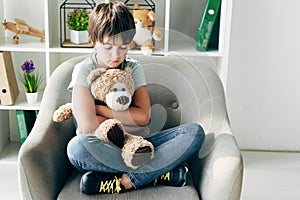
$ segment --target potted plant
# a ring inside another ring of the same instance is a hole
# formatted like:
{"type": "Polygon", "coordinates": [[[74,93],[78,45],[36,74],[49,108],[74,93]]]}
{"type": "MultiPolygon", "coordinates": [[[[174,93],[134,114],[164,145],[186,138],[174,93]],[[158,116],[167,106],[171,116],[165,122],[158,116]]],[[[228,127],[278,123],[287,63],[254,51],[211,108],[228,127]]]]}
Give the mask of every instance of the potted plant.
{"type": "Polygon", "coordinates": [[[70,42],[73,43],[78,44],[87,43],[89,42],[88,29],[89,14],[87,10],[85,9],[81,9],[77,8],[79,9],[74,9],[74,11],[70,12],[67,17],[67,23],[70,30],[70,42]]]}
{"type": "Polygon", "coordinates": [[[20,79],[22,83],[26,89],[26,96],[28,103],[36,103],[37,101],[38,93],[38,89],[40,85],[42,82],[42,77],[36,73],[35,74],[35,69],[34,64],[32,60],[27,60],[21,65],[21,69],[23,72],[23,74],[20,74],[20,79]]]}

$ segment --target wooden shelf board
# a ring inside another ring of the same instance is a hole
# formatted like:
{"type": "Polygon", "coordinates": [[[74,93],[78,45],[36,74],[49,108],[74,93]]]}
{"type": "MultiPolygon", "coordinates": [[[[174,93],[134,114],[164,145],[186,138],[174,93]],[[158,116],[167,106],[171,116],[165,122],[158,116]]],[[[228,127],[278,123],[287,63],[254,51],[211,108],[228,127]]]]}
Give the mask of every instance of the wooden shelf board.
{"type": "Polygon", "coordinates": [[[16,99],[15,103],[12,105],[0,105],[0,110],[39,110],[40,104],[41,104],[41,100],[43,95],[43,93],[44,92],[40,91],[39,92],[38,102],[35,104],[29,104],[27,103],[25,93],[21,91],[16,99]]]}

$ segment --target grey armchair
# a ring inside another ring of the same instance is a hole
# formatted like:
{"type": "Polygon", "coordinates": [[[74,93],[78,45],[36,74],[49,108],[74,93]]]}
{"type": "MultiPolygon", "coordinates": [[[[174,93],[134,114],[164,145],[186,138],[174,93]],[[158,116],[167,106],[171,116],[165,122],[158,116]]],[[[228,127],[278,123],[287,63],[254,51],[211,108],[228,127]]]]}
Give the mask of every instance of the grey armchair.
{"type": "Polygon", "coordinates": [[[35,200],[66,199],[165,199],[190,199],[219,200],[240,199],[243,175],[243,160],[237,143],[231,132],[227,115],[225,99],[222,84],[215,72],[209,67],[191,62],[178,56],[159,56],[155,57],[141,56],[133,56],[143,64],[145,72],[152,105],[152,120],[150,127],[152,131],[163,128],[171,127],[186,122],[196,122],[202,125],[207,135],[203,148],[189,160],[190,171],[187,185],[183,187],[149,186],[114,196],[103,194],[90,196],[80,193],[79,184],[81,175],[71,166],[66,155],[66,149],[68,142],[75,134],[74,120],[68,120],[62,123],[52,123],[52,114],[60,105],[71,101],[71,93],[66,88],[71,79],[72,70],[75,64],[83,60],[85,56],[70,59],[60,65],[53,73],[45,90],[37,120],[33,129],[26,141],[21,147],[18,160],[19,186],[23,200],[33,199],[35,200]]]}

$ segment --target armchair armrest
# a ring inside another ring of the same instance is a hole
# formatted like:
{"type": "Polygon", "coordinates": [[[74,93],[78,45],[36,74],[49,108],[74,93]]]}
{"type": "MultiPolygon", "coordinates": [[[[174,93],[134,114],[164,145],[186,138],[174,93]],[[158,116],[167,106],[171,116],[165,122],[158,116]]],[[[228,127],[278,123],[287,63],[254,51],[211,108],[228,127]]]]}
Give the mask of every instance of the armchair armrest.
{"type": "Polygon", "coordinates": [[[221,200],[236,200],[240,199],[242,185],[243,175],[243,161],[241,153],[236,141],[233,135],[229,134],[221,134],[214,138],[213,134],[208,134],[206,139],[208,143],[214,142],[210,151],[206,151],[207,153],[204,157],[200,155],[201,151],[198,154],[194,155],[190,162],[192,174],[195,186],[200,194],[202,200],[212,200],[216,199],[221,200]]]}
{"type": "Polygon", "coordinates": [[[18,169],[19,187],[22,199],[41,199],[45,200],[56,199],[60,191],[71,172],[72,168],[68,160],[66,153],[66,149],[68,142],[75,134],[75,126],[73,120],[68,120],[64,122],[58,123],[53,122],[52,119],[53,112],[61,105],[71,101],[71,92],[67,91],[66,87],[70,81],[74,63],[70,62],[71,63],[64,63],[63,66],[57,68],[51,77],[49,82],[46,87],[40,108],[40,111],[34,126],[28,137],[21,147],[19,152],[18,163],[18,169]]]}

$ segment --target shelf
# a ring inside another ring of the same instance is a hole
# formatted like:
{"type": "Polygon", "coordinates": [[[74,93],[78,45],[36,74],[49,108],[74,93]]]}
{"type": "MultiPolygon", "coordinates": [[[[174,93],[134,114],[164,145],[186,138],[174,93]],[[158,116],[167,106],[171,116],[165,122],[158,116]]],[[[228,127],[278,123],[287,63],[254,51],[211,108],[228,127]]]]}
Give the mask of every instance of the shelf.
{"type": "MultiPolygon", "coordinates": [[[[88,54],[93,53],[94,49],[92,48],[80,48],[60,47],[51,47],[50,49],[49,47],[49,52],[52,53],[77,53],[88,54]]],[[[142,54],[140,50],[130,50],[128,53],[128,55],[140,55],[142,54]]],[[[155,52],[151,55],[164,55],[167,53],[163,50],[157,49],[159,50],[155,50],[155,52]]]]}
{"type": "Polygon", "coordinates": [[[93,52],[93,48],[74,48],[68,47],[64,48],[60,47],[51,47],[49,50],[49,52],[54,53],[81,53],[86,54],[91,53],[93,52]]]}
{"type": "Polygon", "coordinates": [[[49,49],[48,50],[49,52],[54,53],[91,53],[93,52],[93,48],[81,47],[80,48],[76,47],[61,47],[59,43],[58,42],[54,42],[56,43],[51,44],[49,49]]]}
{"type": "Polygon", "coordinates": [[[38,102],[35,104],[28,104],[26,100],[26,97],[24,92],[20,92],[20,93],[17,98],[14,104],[15,105],[0,105],[0,110],[39,110],[40,105],[43,94],[43,92],[39,92],[38,102]]]}
{"type": "Polygon", "coordinates": [[[166,55],[170,55],[169,54],[173,55],[173,54],[185,56],[200,56],[217,57],[222,57],[223,55],[220,51],[216,50],[204,51],[202,52],[195,49],[195,44],[197,44],[193,41],[178,41],[174,42],[170,42],[169,49],[166,53],[166,55]]]}
{"type": "Polygon", "coordinates": [[[0,51],[10,51],[29,52],[45,52],[46,48],[46,46],[45,42],[40,42],[38,38],[35,40],[30,40],[25,38],[23,39],[21,38],[19,44],[13,44],[12,40],[7,38],[2,38],[0,41],[0,51]]]}

